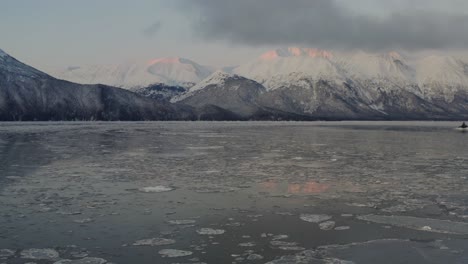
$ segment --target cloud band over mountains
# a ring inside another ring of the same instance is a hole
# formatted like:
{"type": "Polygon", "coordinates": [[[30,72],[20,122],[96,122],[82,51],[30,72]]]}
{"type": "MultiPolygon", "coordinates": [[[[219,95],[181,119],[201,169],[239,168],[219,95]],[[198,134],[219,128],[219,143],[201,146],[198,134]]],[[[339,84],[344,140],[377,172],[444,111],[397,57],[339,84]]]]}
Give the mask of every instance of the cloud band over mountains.
{"type": "MultiPolygon", "coordinates": [[[[197,34],[209,40],[225,40],[236,44],[257,45],[279,45],[300,44],[319,47],[344,48],[353,48],[377,50],[388,49],[406,49],[410,50],[427,49],[468,49],[468,14],[455,11],[449,12],[436,9],[430,10],[409,8],[403,11],[394,11],[384,15],[372,12],[360,13],[353,11],[347,5],[342,4],[336,0],[234,0],[230,1],[210,0],[181,0],[184,5],[184,10],[190,13],[197,34]]],[[[446,4],[452,4],[456,10],[457,0],[448,0],[446,4]]],[[[420,1],[421,5],[426,1],[420,1]]],[[[427,0],[426,3],[433,1],[427,0]]]]}

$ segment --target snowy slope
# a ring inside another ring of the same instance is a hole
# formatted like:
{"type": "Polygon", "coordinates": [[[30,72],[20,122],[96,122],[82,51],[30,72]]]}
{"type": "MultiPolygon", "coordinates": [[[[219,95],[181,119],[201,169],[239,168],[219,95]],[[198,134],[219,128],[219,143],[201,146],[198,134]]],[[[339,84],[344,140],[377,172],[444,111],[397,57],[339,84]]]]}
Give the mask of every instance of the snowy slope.
{"type": "Polygon", "coordinates": [[[291,47],[284,49],[279,49],[268,52],[256,59],[232,70],[232,72],[260,82],[270,90],[293,85],[306,87],[305,79],[314,81],[323,80],[337,84],[348,82],[364,84],[362,89],[373,89],[365,86],[376,86],[388,92],[398,89],[406,89],[410,92],[428,97],[440,95],[448,99],[453,97],[456,92],[462,90],[468,90],[468,62],[460,58],[449,56],[415,56],[411,57],[402,55],[396,52],[382,53],[371,53],[360,51],[329,51],[314,49],[291,47]]]}
{"type": "Polygon", "coordinates": [[[189,89],[188,90],[187,92],[179,96],[174,97],[171,101],[173,103],[181,101],[191,96],[192,96],[201,90],[212,86],[220,88],[224,88],[226,80],[235,76],[222,71],[216,71],[205,79],[189,89]]]}
{"type": "Polygon", "coordinates": [[[129,62],[116,65],[98,65],[78,67],[69,67],[65,69],[51,69],[50,74],[57,78],[84,84],[94,84],[99,83],[128,89],[144,87],[160,83],[177,86],[190,87],[209,76],[214,71],[209,67],[200,65],[190,60],[181,58],[161,58],[143,62],[129,62]]]}

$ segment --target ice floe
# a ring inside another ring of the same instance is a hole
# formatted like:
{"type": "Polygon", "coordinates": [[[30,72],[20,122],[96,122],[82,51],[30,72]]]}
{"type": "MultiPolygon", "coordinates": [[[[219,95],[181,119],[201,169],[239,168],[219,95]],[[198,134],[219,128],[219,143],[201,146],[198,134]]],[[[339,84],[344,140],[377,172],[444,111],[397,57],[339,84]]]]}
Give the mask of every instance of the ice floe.
{"type": "Polygon", "coordinates": [[[242,247],[255,247],[256,245],[256,243],[254,242],[247,242],[243,243],[240,243],[239,246],[242,247]]]}
{"type": "Polygon", "coordinates": [[[225,233],[225,230],[221,229],[204,228],[200,228],[202,229],[198,229],[196,232],[201,235],[221,235],[225,233]]]}
{"type": "Polygon", "coordinates": [[[261,260],[265,258],[261,255],[257,254],[249,254],[246,258],[246,259],[251,261],[256,260],[261,260]]]}
{"type": "Polygon", "coordinates": [[[270,241],[270,244],[275,247],[276,247],[281,250],[290,251],[301,251],[306,249],[297,245],[299,244],[296,242],[290,242],[274,240],[275,241],[270,241]]]}
{"type": "Polygon", "coordinates": [[[74,260],[70,260],[66,259],[55,262],[53,263],[56,264],[103,264],[108,263],[107,260],[101,258],[87,257],[85,258],[74,260]]]}
{"type": "Polygon", "coordinates": [[[133,246],[158,246],[175,244],[176,242],[176,241],[172,239],[160,238],[151,238],[149,239],[144,239],[136,241],[133,244],[133,246]]]}
{"type": "Polygon", "coordinates": [[[94,221],[94,220],[90,218],[86,218],[84,219],[79,219],[73,220],[73,222],[81,224],[90,223],[94,221]]]}
{"type": "Polygon", "coordinates": [[[326,221],[331,219],[332,217],[328,215],[318,214],[301,214],[300,217],[301,220],[308,222],[314,223],[318,223],[326,221]]]}
{"type": "Polygon", "coordinates": [[[341,231],[348,230],[351,228],[348,226],[337,226],[339,227],[335,227],[334,230],[341,231]]]}
{"type": "Polygon", "coordinates": [[[163,257],[174,258],[178,257],[182,257],[189,256],[193,254],[193,252],[184,250],[170,249],[164,249],[157,252],[163,257]]]}
{"type": "Polygon", "coordinates": [[[319,228],[322,230],[330,230],[334,228],[335,226],[335,222],[333,221],[325,221],[327,222],[323,222],[319,224],[319,228]]]}
{"type": "Polygon", "coordinates": [[[137,189],[141,192],[148,193],[157,193],[173,191],[174,189],[175,188],[164,186],[154,186],[150,187],[144,187],[137,189]]]}
{"type": "Polygon", "coordinates": [[[279,240],[288,239],[289,237],[290,236],[283,234],[279,234],[281,235],[276,235],[272,237],[272,240],[279,240]]]}
{"type": "Polygon", "coordinates": [[[276,259],[265,264],[355,264],[352,262],[334,258],[323,258],[318,254],[314,251],[310,250],[306,250],[293,255],[283,256],[276,259]]]}
{"type": "Polygon", "coordinates": [[[31,248],[33,249],[28,249],[21,251],[21,258],[27,259],[44,260],[55,260],[59,258],[59,254],[56,250],[48,248],[42,249],[31,248]]]}
{"type": "Polygon", "coordinates": [[[172,225],[191,225],[196,223],[196,221],[194,220],[187,219],[185,220],[168,220],[167,222],[172,225]]]}

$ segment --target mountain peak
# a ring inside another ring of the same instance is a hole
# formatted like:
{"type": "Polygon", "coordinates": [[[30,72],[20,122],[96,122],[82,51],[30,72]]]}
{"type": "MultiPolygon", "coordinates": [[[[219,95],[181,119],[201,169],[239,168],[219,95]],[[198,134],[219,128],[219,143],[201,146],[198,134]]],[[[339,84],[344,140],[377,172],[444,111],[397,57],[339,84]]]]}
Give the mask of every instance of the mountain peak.
{"type": "Polygon", "coordinates": [[[202,89],[210,85],[220,85],[224,84],[225,80],[233,76],[221,70],[218,70],[196,85],[190,89],[191,92],[202,89]]]}
{"type": "Polygon", "coordinates": [[[264,60],[271,60],[282,57],[308,57],[315,58],[317,57],[329,59],[333,57],[333,54],[329,51],[312,48],[290,47],[286,48],[282,48],[274,50],[269,51],[263,54],[260,58],[264,60]]]}

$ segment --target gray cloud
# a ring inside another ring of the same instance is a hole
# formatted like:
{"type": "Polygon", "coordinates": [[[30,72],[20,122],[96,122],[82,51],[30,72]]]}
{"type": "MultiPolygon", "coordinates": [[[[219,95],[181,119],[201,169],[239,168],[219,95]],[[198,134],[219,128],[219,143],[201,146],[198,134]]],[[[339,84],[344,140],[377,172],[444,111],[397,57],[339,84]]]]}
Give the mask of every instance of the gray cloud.
{"type": "Polygon", "coordinates": [[[153,37],[159,32],[163,25],[164,24],[160,21],[157,21],[146,28],[144,29],[143,34],[148,37],[153,37]]]}
{"type": "MultiPolygon", "coordinates": [[[[385,14],[370,11],[363,13],[357,13],[335,0],[232,0],[228,1],[216,0],[182,0],[186,11],[190,14],[197,34],[209,40],[226,40],[233,43],[251,45],[305,45],[319,47],[373,49],[371,50],[392,49],[406,49],[410,50],[423,49],[468,48],[468,15],[456,11],[450,12],[440,9],[414,9],[409,7],[404,11],[396,11],[385,14]]],[[[447,0],[446,3],[452,3],[455,11],[458,0],[447,0]]]]}

